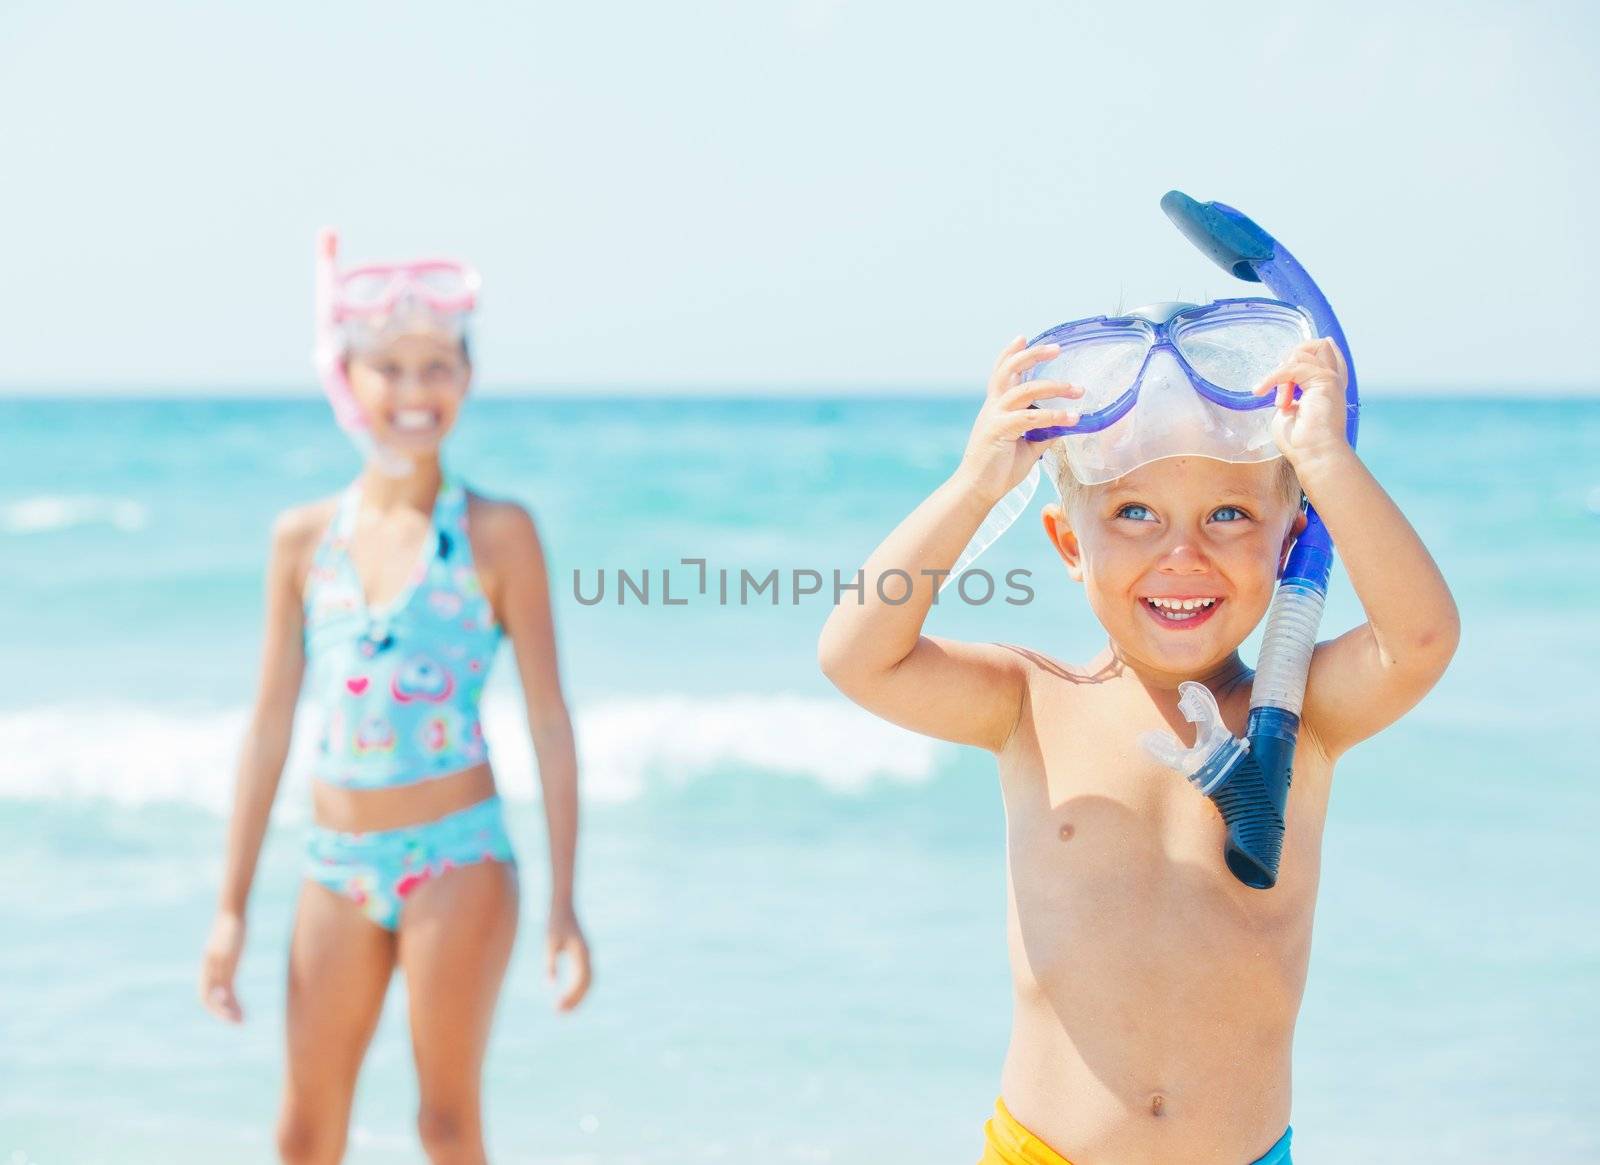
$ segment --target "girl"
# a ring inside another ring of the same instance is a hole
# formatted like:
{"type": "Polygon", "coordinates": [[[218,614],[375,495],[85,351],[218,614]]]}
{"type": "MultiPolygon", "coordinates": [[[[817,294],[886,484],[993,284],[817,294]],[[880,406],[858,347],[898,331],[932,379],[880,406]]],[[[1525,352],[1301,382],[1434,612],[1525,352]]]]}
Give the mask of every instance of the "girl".
{"type": "Polygon", "coordinates": [[[559,681],[545,562],[532,518],[518,505],[471,495],[439,459],[472,375],[463,324],[475,304],[477,274],[460,263],[428,262],[337,270],[332,232],[319,241],[318,362],[338,417],[368,456],[363,472],[340,496],[285,511],[275,523],[267,580],[266,628],[260,687],[239,765],[221,898],[204,958],[200,989],[204,1006],[226,1021],[243,1019],[232,984],[244,941],[246,901],[289,743],[304,676],[325,716],[312,781],[314,820],[289,954],[287,1078],[277,1137],[284,1162],[337,1162],[342,1156],[356,1077],[396,965],[405,975],[420,1096],[418,1132],[432,1162],[481,1162],[480,1080],[490,1021],[518,925],[517,869],[479,722],[478,701],[502,634],[513,644],[539,766],[550,841],[551,898],[545,960],[550,978],[566,955],[574,974],[557,1007],[568,1011],[582,1000],[590,982],[589,955],[572,905],[578,807],[573,736],[559,681]]]}

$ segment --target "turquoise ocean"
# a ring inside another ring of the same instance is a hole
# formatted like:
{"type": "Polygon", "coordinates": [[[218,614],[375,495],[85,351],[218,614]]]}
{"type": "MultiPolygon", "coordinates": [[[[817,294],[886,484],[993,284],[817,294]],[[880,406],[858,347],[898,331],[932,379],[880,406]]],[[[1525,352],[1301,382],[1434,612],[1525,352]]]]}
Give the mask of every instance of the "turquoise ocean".
{"type": "MultiPolygon", "coordinates": [[[[580,740],[585,798],[579,905],[597,956],[597,989],[577,1016],[554,1016],[542,977],[543,825],[513,670],[503,657],[488,695],[488,731],[523,859],[525,916],[488,1063],[487,1114],[494,1160],[525,1163],[972,1162],[995,1094],[1009,1020],[1001,805],[988,755],[927,741],[878,722],[834,694],[814,665],[834,569],[850,576],[874,544],[954,466],[976,403],[948,398],[661,398],[483,398],[468,405],[449,460],[480,491],[523,500],[539,520],[553,569],[563,670],[580,740]],[[776,570],[784,588],[737,604],[737,573],[776,570]],[[616,571],[648,572],[651,602],[616,603],[616,571]],[[824,594],[794,596],[793,570],[819,571],[824,594]],[[606,602],[577,602],[573,572],[589,595],[605,571],[606,602]],[[715,594],[721,569],[736,581],[727,606],[715,594]]],[[[193,988],[218,881],[233,764],[255,675],[267,528],[279,508],[334,491],[356,472],[355,456],[317,400],[6,400],[0,418],[0,1163],[269,1162],[278,1099],[286,941],[307,807],[304,740],[297,740],[256,884],[240,985],[248,1022],[229,1029],[201,1012],[193,988]]],[[[1600,1111],[1589,1076],[1600,1041],[1600,773],[1594,724],[1600,691],[1600,401],[1375,397],[1365,407],[1361,450],[1435,551],[1461,602],[1465,638],[1452,671],[1416,712],[1342,762],[1332,802],[1309,985],[1296,1039],[1296,1162],[1600,1162],[1600,1111]]],[[[1077,660],[1101,646],[1092,617],[1028,520],[984,564],[1032,571],[1030,604],[942,602],[929,626],[942,634],[1019,641],[1077,660]]],[[[415,1093],[400,999],[392,996],[360,1083],[350,1161],[420,1161],[412,1129],[415,1093]]],[[[1324,631],[1350,626],[1359,609],[1340,575],[1324,631]]]]}

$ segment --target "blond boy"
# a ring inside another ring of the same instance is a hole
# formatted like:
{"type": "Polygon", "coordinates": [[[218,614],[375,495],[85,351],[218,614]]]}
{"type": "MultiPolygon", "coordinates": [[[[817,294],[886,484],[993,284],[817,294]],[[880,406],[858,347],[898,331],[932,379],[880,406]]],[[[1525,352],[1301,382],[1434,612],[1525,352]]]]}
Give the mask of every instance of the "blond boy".
{"type": "Polygon", "coordinates": [[[935,593],[928,571],[948,570],[991,508],[1040,456],[1023,432],[1077,421],[1071,410],[1028,405],[1081,393],[1063,382],[1021,380],[1025,371],[1059,353],[1052,344],[1026,349],[1020,336],[999,356],[961,465],[870,556],[862,601],[836,607],[818,645],[822,669],[847,696],[886,719],[931,736],[984,748],[996,755],[1007,822],[1008,927],[1015,1011],[996,1113],[986,1127],[985,1163],[1238,1165],[1288,1162],[1292,1034],[1306,978],[1326,807],[1336,760],[1349,748],[1398,719],[1430,690],[1452,656],[1459,632],[1454,601],[1427,549],[1345,439],[1345,364],[1327,339],[1304,344],[1257,391],[1278,390],[1272,431],[1285,462],[1237,464],[1185,456],[1157,460],[1102,486],[1061,481],[1065,502],[1045,507],[1043,530],[1109,636],[1106,648],[1086,664],[1066,665],[1021,646],[960,643],[921,633],[935,593]],[[1199,679],[1215,694],[1230,729],[1241,734],[1253,680],[1237,649],[1266,613],[1279,565],[1303,523],[1301,488],[1327,523],[1367,621],[1315,649],[1286,813],[1287,834],[1277,886],[1262,892],[1239,883],[1222,862],[1224,826],[1215,805],[1138,745],[1147,729],[1189,733],[1177,709],[1177,684],[1199,679]],[[918,580],[908,602],[885,602],[870,581],[894,569],[918,580]]]}

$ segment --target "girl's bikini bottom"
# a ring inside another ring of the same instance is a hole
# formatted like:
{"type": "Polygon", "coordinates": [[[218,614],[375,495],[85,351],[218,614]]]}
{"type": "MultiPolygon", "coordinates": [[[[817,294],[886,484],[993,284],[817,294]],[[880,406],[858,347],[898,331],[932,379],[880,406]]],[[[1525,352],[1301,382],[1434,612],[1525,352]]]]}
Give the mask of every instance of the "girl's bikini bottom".
{"type": "Polygon", "coordinates": [[[307,843],[306,876],[358,904],[372,921],[389,930],[397,929],[406,898],[428,880],[456,868],[493,860],[515,865],[515,855],[506,829],[501,799],[497,795],[432,821],[390,830],[353,833],[312,826],[307,843]]]}

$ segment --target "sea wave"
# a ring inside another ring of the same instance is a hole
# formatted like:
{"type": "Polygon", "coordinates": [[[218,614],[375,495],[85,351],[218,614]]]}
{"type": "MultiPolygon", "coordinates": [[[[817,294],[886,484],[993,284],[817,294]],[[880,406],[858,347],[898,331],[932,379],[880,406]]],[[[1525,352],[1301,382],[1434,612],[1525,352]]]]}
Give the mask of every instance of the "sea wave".
{"type": "MultiPolygon", "coordinates": [[[[941,747],[937,743],[882,722],[839,700],[781,694],[698,697],[666,695],[607,701],[578,709],[575,716],[583,797],[591,803],[623,803],[729,771],[806,780],[831,793],[852,795],[879,781],[917,784],[932,777],[941,747]]],[[[0,737],[9,745],[0,764],[0,799],[87,799],[133,806],[162,803],[188,804],[221,815],[230,803],[234,768],[248,717],[246,709],[201,710],[133,705],[72,705],[21,708],[0,713],[0,737]]],[[[491,693],[484,702],[484,722],[502,792],[512,800],[532,800],[538,797],[537,769],[523,711],[515,696],[491,693]]],[[[314,714],[302,709],[274,814],[281,819],[303,819],[314,736],[314,714]]]]}
{"type": "Polygon", "coordinates": [[[149,516],[147,506],[127,497],[95,495],[34,495],[0,505],[0,533],[18,535],[45,533],[85,526],[103,525],[125,532],[137,532],[147,525],[149,516]]]}

